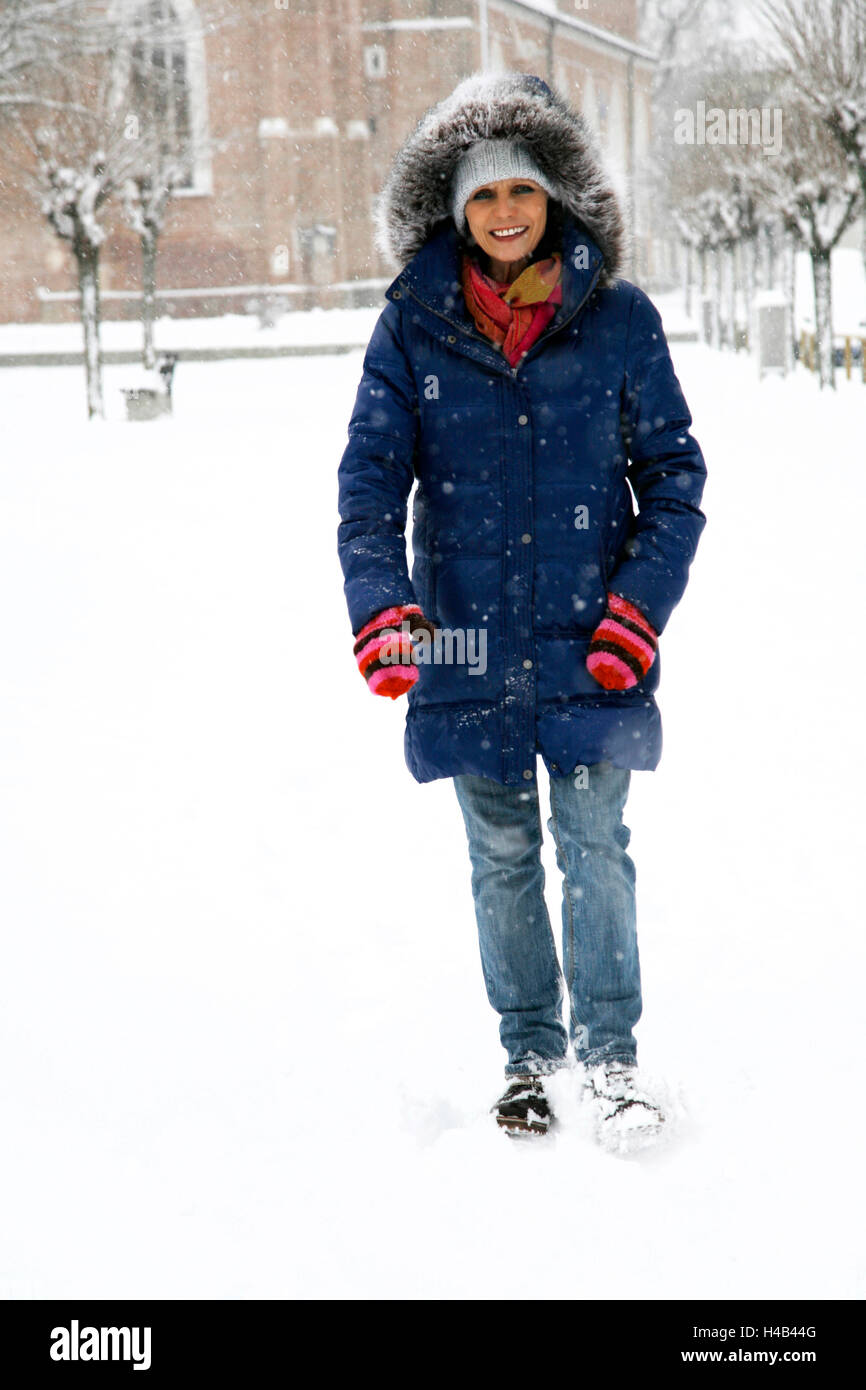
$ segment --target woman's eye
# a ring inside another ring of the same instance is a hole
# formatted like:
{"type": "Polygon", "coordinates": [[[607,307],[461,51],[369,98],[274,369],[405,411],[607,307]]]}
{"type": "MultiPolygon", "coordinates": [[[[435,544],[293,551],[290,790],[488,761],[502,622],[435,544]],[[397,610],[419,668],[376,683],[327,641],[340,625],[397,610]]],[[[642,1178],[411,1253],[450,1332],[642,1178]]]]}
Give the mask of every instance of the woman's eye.
{"type": "MultiPolygon", "coordinates": [[[[532,193],[536,191],[532,185],[525,184],[521,185],[514,185],[512,189],[512,194],[525,192],[532,193]]],[[[472,201],[489,198],[493,196],[491,190],[487,189],[481,189],[472,195],[472,201]]]]}

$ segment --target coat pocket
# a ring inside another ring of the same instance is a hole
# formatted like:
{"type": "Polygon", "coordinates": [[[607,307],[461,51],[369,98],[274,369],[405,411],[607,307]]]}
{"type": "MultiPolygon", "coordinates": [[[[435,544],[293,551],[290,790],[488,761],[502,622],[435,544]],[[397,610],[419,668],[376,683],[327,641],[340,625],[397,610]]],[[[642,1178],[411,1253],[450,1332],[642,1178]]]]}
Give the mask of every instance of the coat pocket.
{"type": "Polygon", "coordinates": [[[607,579],[609,571],[602,526],[592,511],[580,512],[576,506],[573,510],[551,510],[537,528],[540,532],[534,574],[533,628],[536,632],[554,635],[579,635],[591,633],[602,619],[606,605],[607,579]]]}

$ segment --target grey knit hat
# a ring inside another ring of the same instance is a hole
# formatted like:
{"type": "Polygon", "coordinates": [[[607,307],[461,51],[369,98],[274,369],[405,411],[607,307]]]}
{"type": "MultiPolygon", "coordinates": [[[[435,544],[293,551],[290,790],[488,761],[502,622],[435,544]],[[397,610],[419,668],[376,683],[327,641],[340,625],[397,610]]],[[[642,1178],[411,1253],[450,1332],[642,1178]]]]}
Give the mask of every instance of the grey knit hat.
{"type": "Polygon", "coordinates": [[[558,190],[539,168],[527,147],[517,139],[481,139],[467,148],[456,165],[451,184],[451,213],[459,232],[465,233],[465,206],[472,192],[480,186],[503,179],[523,177],[532,179],[552,197],[559,197],[558,190]]]}

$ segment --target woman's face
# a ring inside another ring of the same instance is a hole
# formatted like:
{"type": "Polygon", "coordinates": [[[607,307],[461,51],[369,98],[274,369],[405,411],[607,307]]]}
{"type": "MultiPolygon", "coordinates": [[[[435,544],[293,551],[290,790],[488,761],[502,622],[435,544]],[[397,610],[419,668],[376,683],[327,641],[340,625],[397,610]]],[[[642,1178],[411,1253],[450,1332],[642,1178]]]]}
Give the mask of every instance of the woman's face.
{"type": "Polygon", "coordinates": [[[548,195],[533,180],[526,178],[509,178],[482,185],[475,189],[466,203],[465,212],[470,231],[478,244],[495,263],[513,270],[515,262],[527,261],[543,236],[546,224],[548,195]]]}

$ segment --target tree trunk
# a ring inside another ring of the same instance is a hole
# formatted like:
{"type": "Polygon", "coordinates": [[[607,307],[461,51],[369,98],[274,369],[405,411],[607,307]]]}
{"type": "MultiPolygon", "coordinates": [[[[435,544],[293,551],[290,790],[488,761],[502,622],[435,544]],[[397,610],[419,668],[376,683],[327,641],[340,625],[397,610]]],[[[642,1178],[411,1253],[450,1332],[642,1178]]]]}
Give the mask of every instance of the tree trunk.
{"type": "Polygon", "coordinates": [[[685,312],[687,317],[691,319],[692,313],[693,271],[693,249],[691,244],[687,242],[685,245],[686,270],[685,285],[685,312]]]}
{"type": "Polygon", "coordinates": [[[737,330],[737,281],[736,258],[736,243],[732,243],[728,248],[726,256],[728,284],[727,283],[728,299],[729,345],[734,352],[738,351],[737,330]]]}
{"type": "Polygon", "coordinates": [[[714,247],[711,252],[712,258],[712,277],[713,281],[712,296],[711,345],[716,351],[721,349],[721,340],[722,300],[723,296],[722,285],[722,253],[720,247],[714,247]]]}
{"type": "Polygon", "coordinates": [[[99,250],[79,230],[73,245],[76,260],[80,298],[80,311],[84,337],[84,348],[88,418],[104,417],[101,352],[100,347],[99,250]]]}
{"type": "Polygon", "coordinates": [[[765,223],[761,225],[757,243],[757,266],[758,282],[761,290],[769,290],[773,289],[770,255],[769,224],[765,223]]]}
{"type": "Polygon", "coordinates": [[[155,314],[156,266],[157,243],[155,234],[151,228],[141,237],[142,259],[142,318],[143,340],[143,363],[145,368],[152,369],[155,365],[155,352],[153,338],[153,323],[155,314]]]}
{"type": "Polygon", "coordinates": [[[789,306],[789,342],[788,359],[789,371],[793,371],[795,366],[794,351],[794,342],[798,335],[796,307],[796,279],[797,243],[793,235],[787,234],[784,239],[784,282],[783,286],[789,306]]]}
{"type": "Polygon", "coordinates": [[[757,254],[758,250],[756,238],[748,238],[743,242],[745,311],[746,317],[747,345],[751,351],[755,343],[756,339],[754,320],[754,304],[756,292],[757,274],[757,254]]]}
{"type": "Polygon", "coordinates": [[[826,385],[835,390],[835,380],[832,329],[832,305],[830,259],[830,253],[812,251],[811,255],[815,300],[815,313],[819,383],[822,390],[826,385]]]}
{"type": "Polygon", "coordinates": [[[777,227],[768,224],[767,231],[768,281],[766,288],[771,290],[775,288],[777,271],[777,227]]]}

